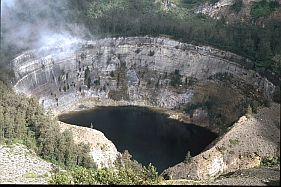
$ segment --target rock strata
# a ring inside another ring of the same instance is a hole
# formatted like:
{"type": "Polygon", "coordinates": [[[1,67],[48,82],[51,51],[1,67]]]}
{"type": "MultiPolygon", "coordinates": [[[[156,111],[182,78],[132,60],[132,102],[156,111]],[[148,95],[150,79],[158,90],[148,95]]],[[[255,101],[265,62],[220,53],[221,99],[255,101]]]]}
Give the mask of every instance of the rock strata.
{"type": "Polygon", "coordinates": [[[172,179],[179,179],[184,178],[202,180],[217,177],[222,174],[237,171],[235,170],[247,169],[260,166],[261,160],[264,158],[272,156],[280,156],[280,105],[275,103],[269,108],[263,108],[259,110],[257,114],[254,114],[248,117],[242,116],[233,126],[229,131],[225,134],[213,145],[209,149],[194,157],[190,163],[181,163],[166,170],[162,174],[165,178],[172,179]]]}
{"type": "Polygon", "coordinates": [[[73,133],[74,142],[78,144],[81,143],[89,144],[90,146],[90,153],[95,163],[98,168],[107,167],[112,167],[114,166],[114,162],[119,154],[120,154],[113,143],[105,137],[103,133],[97,130],[84,127],[81,127],[67,124],[62,122],[58,122],[61,130],[62,132],[65,130],[69,130],[73,133]]]}
{"type": "Polygon", "coordinates": [[[153,106],[168,109],[186,108],[192,105],[199,106],[194,110],[188,110],[189,115],[195,117],[194,121],[213,130],[218,121],[199,120],[198,116],[205,118],[207,113],[211,119],[221,118],[222,123],[228,124],[232,123],[242,116],[249,100],[258,100],[271,99],[275,86],[270,82],[255,72],[243,68],[243,62],[250,61],[232,53],[220,50],[207,46],[196,46],[164,38],[137,37],[125,38],[107,38],[94,41],[75,43],[61,47],[47,47],[36,50],[27,51],[12,61],[15,74],[14,87],[16,91],[37,97],[45,110],[59,113],[69,111],[70,105],[74,105],[84,99],[96,98],[101,101],[110,100],[121,103],[125,102],[130,105],[140,105],[153,106]],[[207,110],[217,109],[217,111],[206,111],[206,108],[200,108],[199,104],[203,105],[207,103],[211,104],[207,110]],[[206,121],[211,124],[204,124],[206,121]]]}
{"type": "MultiPolygon", "coordinates": [[[[222,135],[236,120],[241,119],[224,137],[224,142],[228,140],[232,147],[229,153],[224,154],[221,140],[210,149],[201,154],[196,156],[190,164],[181,163],[167,170],[164,175],[168,177],[202,179],[215,176],[225,172],[241,168],[242,166],[251,167],[258,165],[262,156],[276,152],[276,145],[266,140],[253,142],[246,138],[246,143],[241,142],[237,145],[237,137],[244,139],[237,132],[246,137],[256,137],[257,133],[252,136],[245,132],[258,133],[252,129],[261,129],[266,124],[255,125],[259,120],[255,118],[250,119],[240,118],[245,112],[247,107],[253,102],[271,100],[275,87],[272,83],[255,72],[244,68],[243,64],[251,61],[235,54],[206,46],[196,46],[172,40],[167,38],[133,37],[108,38],[92,41],[83,42],[57,47],[45,47],[40,49],[28,51],[20,55],[12,61],[13,69],[15,73],[14,86],[15,91],[37,97],[46,111],[52,111],[55,115],[74,109],[90,108],[99,105],[134,105],[160,108],[171,111],[171,118],[187,121],[207,128],[222,135]],[[256,146],[270,148],[263,153],[255,149],[256,146]],[[239,152],[240,145],[247,147],[247,151],[239,152]],[[252,155],[255,151],[258,155],[252,155]],[[177,110],[181,113],[173,112],[177,110]]],[[[92,147],[92,156],[100,166],[110,166],[118,153],[114,145],[101,134],[91,129],[71,127],[62,123],[61,128],[70,128],[75,135],[75,142],[89,142],[92,147]],[[100,151],[101,147],[97,144],[100,140],[110,147],[107,151],[100,151]]],[[[278,135],[274,134],[274,141],[278,135]]]]}

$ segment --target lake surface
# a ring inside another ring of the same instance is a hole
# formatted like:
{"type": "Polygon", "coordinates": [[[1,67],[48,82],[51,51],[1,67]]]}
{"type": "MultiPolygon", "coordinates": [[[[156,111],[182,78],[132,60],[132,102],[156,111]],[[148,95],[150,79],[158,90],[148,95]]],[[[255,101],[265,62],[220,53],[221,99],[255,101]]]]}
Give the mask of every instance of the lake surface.
{"type": "Polygon", "coordinates": [[[120,106],[118,107],[100,107],[90,110],[60,115],[59,120],[67,123],[86,127],[90,127],[92,122],[93,128],[103,132],[107,138],[111,140],[115,145],[118,151],[122,153],[126,150],[128,150],[135,160],[146,166],[151,162],[156,168],[160,174],[165,169],[183,161],[188,151],[194,156],[198,154],[217,137],[217,135],[204,128],[199,127],[192,124],[187,124],[171,119],[165,114],[154,112],[145,107],[125,106],[120,106]]]}

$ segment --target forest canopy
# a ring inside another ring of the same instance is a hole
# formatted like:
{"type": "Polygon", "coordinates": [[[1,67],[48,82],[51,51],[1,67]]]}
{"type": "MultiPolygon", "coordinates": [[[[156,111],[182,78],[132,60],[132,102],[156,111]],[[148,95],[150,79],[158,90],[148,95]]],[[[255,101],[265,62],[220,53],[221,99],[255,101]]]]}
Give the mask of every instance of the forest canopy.
{"type": "MultiPolygon", "coordinates": [[[[276,1],[271,2],[263,1],[251,5],[252,23],[227,24],[224,19],[216,20],[202,14],[198,14],[194,13],[194,6],[204,2],[215,4],[218,0],[206,0],[202,1],[184,0],[141,0],[68,0],[63,4],[54,7],[55,1],[51,0],[50,3],[54,8],[59,10],[59,17],[53,13],[49,15],[39,14],[34,10],[24,11],[20,12],[21,16],[25,17],[28,22],[30,16],[30,22],[34,19],[45,21],[46,16],[55,21],[50,22],[51,26],[56,30],[60,30],[62,24],[70,25],[75,23],[75,25],[80,24],[80,30],[76,30],[68,28],[70,33],[74,35],[80,34],[87,39],[117,36],[160,36],[164,35],[177,40],[198,45],[210,45],[218,48],[236,53],[246,58],[252,59],[253,63],[240,62],[246,68],[255,70],[266,77],[276,85],[280,83],[281,61],[281,23],[277,20],[272,20],[264,27],[255,24],[256,18],[266,16],[275,11],[280,11],[279,5],[276,1]],[[32,17],[32,11],[39,16],[35,18],[32,17]],[[169,5],[172,8],[165,8],[165,4],[169,5]]],[[[8,42],[5,38],[9,31],[4,28],[1,38],[1,61],[9,62],[17,54],[22,50],[26,50],[26,48],[21,49],[16,45],[8,42]]],[[[237,2],[232,8],[239,12],[242,5],[237,2]]]]}

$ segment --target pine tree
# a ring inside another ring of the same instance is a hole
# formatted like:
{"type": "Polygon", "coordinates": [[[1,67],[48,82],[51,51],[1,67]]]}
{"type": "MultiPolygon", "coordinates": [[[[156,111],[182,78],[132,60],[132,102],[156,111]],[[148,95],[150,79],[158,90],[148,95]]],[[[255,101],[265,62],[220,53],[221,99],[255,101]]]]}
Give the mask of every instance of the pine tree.
{"type": "Polygon", "coordinates": [[[188,151],[184,161],[186,163],[190,163],[192,161],[192,157],[190,151],[188,151]]]}

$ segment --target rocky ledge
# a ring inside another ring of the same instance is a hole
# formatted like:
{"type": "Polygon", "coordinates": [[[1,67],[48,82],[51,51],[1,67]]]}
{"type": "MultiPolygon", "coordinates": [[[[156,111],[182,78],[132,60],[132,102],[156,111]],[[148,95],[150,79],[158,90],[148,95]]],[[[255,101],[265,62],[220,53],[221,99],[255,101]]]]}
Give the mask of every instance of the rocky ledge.
{"type": "MultiPolygon", "coordinates": [[[[232,53],[205,46],[196,46],[175,41],[167,38],[135,37],[122,38],[108,38],[59,46],[47,47],[25,52],[12,61],[15,77],[13,81],[15,91],[37,97],[45,110],[58,114],[74,109],[83,109],[86,102],[88,107],[94,107],[98,105],[139,105],[165,109],[168,114],[171,110],[170,117],[195,123],[223,135],[223,142],[219,141],[208,150],[196,156],[190,164],[181,163],[165,171],[163,175],[169,178],[190,178],[201,179],[217,176],[223,173],[244,167],[250,167],[258,165],[260,158],[266,154],[277,154],[275,138],[280,136],[277,132],[278,125],[268,127],[257,118],[241,118],[250,104],[256,101],[270,101],[275,88],[273,84],[254,71],[243,68],[244,62],[251,63],[251,61],[232,53]],[[270,140],[266,129],[273,129],[274,139],[274,145],[270,140]],[[264,152],[256,150],[256,146],[260,148],[265,147],[271,149],[264,152]],[[255,160],[249,164],[243,164],[250,159],[255,160]],[[232,124],[240,118],[240,120],[231,128],[232,124]],[[244,151],[239,151],[240,147],[246,147],[244,151]],[[228,146],[227,153],[222,152],[228,146]],[[254,136],[257,141],[251,142],[254,136]],[[181,114],[174,113],[177,109],[181,114]],[[230,130],[224,135],[226,129],[230,130]]],[[[109,166],[118,153],[113,145],[102,135],[92,129],[71,127],[66,124],[61,124],[62,129],[70,128],[75,135],[75,142],[87,141],[91,144],[93,157],[100,165],[109,166]],[[105,143],[110,146],[108,151],[100,152],[100,146],[105,143]],[[100,136],[101,144],[97,146],[97,140],[100,136]],[[108,153],[107,157],[104,153],[108,153]]],[[[265,117],[261,119],[272,120],[265,117]]]]}
{"type": "Polygon", "coordinates": [[[51,175],[52,171],[57,167],[52,164],[44,160],[37,156],[34,152],[30,150],[25,146],[21,144],[15,144],[10,146],[4,145],[0,145],[0,174],[1,172],[0,179],[0,184],[48,184],[48,179],[51,175]]]}
{"type": "Polygon", "coordinates": [[[166,179],[181,179],[183,178],[201,180],[218,177],[219,175],[243,169],[247,169],[260,166],[261,160],[267,157],[280,157],[280,104],[274,103],[268,108],[260,108],[257,114],[250,114],[246,116],[242,116],[227,133],[222,136],[207,149],[205,151],[191,159],[190,162],[183,162],[164,171],[162,174],[166,179]]]}
{"type": "Polygon", "coordinates": [[[254,100],[270,100],[275,89],[274,85],[254,71],[243,68],[243,63],[250,63],[249,60],[232,53],[205,46],[196,46],[176,41],[166,38],[136,37],[121,38],[108,38],[97,40],[52,47],[44,47],[40,49],[28,51],[18,56],[12,63],[15,74],[14,89],[27,95],[32,95],[38,98],[44,109],[59,113],[69,111],[69,106],[79,102],[83,99],[95,98],[101,101],[108,100],[135,105],[150,106],[168,109],[184,109],[191,122],[193,117],[197,118],[201,116],[205,120],[195,119],[197,125],[201,125],[213,130],[219,131],[218,124],[230,124],[236,121],[244,114],[248,104],[254,100]]]}
{"type": "Polygon", "coordinates": [[[60,127],[60,129],[62,132],[66,130],[70,130],[72,132],[74,141],[77,144],[82,143],[89,144],[90,148],[90,153],[95,163],[98,168],[107,167],[112,167],[114,166],[114,162],[119,154],[120,154],[113,143],[105,137],[103,133],[97,130],[84,127],[81,127],[67,124],[62,122],[58,122],[60,127]]]}

